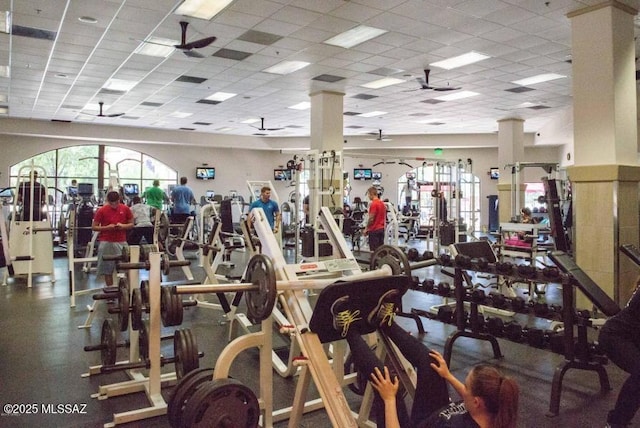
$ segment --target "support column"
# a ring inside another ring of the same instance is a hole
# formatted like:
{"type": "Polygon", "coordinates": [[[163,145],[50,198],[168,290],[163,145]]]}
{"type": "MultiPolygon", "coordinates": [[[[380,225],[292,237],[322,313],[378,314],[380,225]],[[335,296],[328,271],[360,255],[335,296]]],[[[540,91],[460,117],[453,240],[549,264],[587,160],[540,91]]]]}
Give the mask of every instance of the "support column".
{"type": "MultiPolygon", "coordinates": [[[[638,245],[639,227],[639,197],[640,168],[637,164],[638,149],[637,132],[637,104],[635,74],[635,53],[633,20],[638,11],[615,0],[611,0],[567,14],[572,24],[572,58],[573,76],[575,165],[567,170],[572,186],[575,238],[573,246],[576,263],[619,304],[625,304],[634,289],[637,269],[619,250],[620,245],[628,243],[638,245]]],[[[591,308],[590,302],[579,293],[577,300],[578,308],[591,308]]]]}
{"type": "MultiPolygon", "coordinates": [[[[515,193],[512,180],[512,171],[509,169],[504,169],[505,165],[513,164],[524,160],[524,120],[517,118],[502,119],[498,121],[498,165],[501,169],[500,177],[497,188],[498,192],[499,208],[499,222],[507,222],[511,220],[512,215],[517,215],[521,207],[516,207],[514,212],[512,212],[512,204],[514,203],[515,193]]],[[[524,199],[524,185],[516,183],[520,204],[524,199]]]]}
{"type": "Polygon", "coordinates": [[[344,93],[329,91],[319,91],[310,94],[311,102],[311,118],[310,129],[311,139],[310,146],[312,150],[325,151],[335,150],[336,151],[342,151],[343,147],[343,103],[344,93]]]}

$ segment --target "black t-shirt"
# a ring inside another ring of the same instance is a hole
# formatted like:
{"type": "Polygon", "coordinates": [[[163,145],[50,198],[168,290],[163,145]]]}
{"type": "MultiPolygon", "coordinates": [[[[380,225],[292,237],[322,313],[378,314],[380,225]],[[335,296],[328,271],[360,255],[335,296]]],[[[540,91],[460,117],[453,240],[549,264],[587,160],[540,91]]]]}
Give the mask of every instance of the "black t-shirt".
{"type": "Polygon", "coordinates": [[[635,340],[640,344],[640,286],[638,286],[629,300],[626,306],[619,312],[607,320],[601,331],[604,332],[622,334],[635,340]]]}
{"type": "Polygon", "coordinates": [[[417,428],[479,428],[479,426],[472,418],[467,411],[463,402],[455,402],[435,412],[423,422],[419,423],[417,428]]]}

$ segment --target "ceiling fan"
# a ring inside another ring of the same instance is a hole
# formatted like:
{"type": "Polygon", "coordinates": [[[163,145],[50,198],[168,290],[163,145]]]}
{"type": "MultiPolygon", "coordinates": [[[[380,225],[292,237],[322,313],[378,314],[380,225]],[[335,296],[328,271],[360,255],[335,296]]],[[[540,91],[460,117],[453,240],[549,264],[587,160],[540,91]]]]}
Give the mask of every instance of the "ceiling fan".
{"type": "MultiPolygon", "coordinates": [[[[264,117],[261,117],[260,120],[261,120],[261,124],[260,127],[258,127],[251,125],[254,129],[255,128],[260,131],[278,131],[283,129],[285,128],[265,128],[264,125],[264,117]]],[[[265,134],[253,134],[256,135],[267,135],[265,134]]]]}
{"type": "Polygon", "coordinates": [[[105,114],[103,112],[104,101],[99,101],[98,103],[99,107],[99,111],[97,115],[92,114],[83,112],[79,112],[82,114],[94,116],[99,117],[117,117],[122,116],[126,113],[105,114]]]}
{"type": "Polygon", "coordinates": [[[424,71],[425,75],[424,79],[420,77],[416,78],[416,79],[421,86],[420,88],[408,91],[423,90],[446,91],[450,91],[462,89],[459,87],[453,87],[448,85],[440,87],[430,86],[429,81],[430,69],[425,69],[424,71]]]}
{"type": "Polygon", "coordinates": [[[186,40],[186,34],[189,23],[185,21],[180,21],[181,29],[181,43],[176,45],[172,45],[161,43],[156,42],[149,40],[145,40],[141,42],[165,46],[172,46],[181,51],[187,56],[197,58],[204,58],[204,56],[198,52],[194,51],[194,49],[200,49],[210,45],[212,43],[218,38],[214,36],[208,37],[191,42],[187,43],[186,40]]]}
{"type": "Polygon", "coordinates": [[[368,138],[365,140],[372,141],[392,141],[392,139],[387,137],[383,135],[382,129],[379,129],[377,133],[375,132],[370,133],[368,134],[377,137],[375,138],[368,138]]]}

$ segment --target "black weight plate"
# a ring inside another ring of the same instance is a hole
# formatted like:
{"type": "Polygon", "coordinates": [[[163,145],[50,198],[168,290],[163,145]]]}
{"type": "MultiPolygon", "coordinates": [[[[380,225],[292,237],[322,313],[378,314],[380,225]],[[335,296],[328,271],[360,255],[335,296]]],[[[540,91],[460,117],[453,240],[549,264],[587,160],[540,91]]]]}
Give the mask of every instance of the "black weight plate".
{"type": "Polygon", "coordinates": [[[102,366],[110,366],[116,364],[117,352],[117,334],[116,329],[113,328],[109,319],[105,319],[102,324],[101,337],[101,343],[102,347],[101,352],[101,362],[102,366]]]}
{"type": "Polygon", "coordinates": [[[119,289],[125,288],[129,293],[130,295],[131,289],[131,288],[127,278],[125,277],[120,277],[118,283],[118,284],[119,289]]]}
{"type": "Polygon", "coordinates": [[[247,266],[245,277],[254,285],[259,289],[255,291],[250,291],[245,293],[245,299],[247,307],[247,314],[250,320],[254,322],[258,322],[267,318],[271,315],[277,297],[277,293],[275,273],[271,260],[266,256],[262,254],[256,254],[250,260],[247,266]]]}
{"type": "Polygon", "coordinates": [[[260,412],[258,400],[252,390],[235,379],[218,379],[203,384],[196,391],[186,405],[183,416],[183,426],[192,427],[217,427],[254,428],[258,427],[260,412]]]}
{"type": "Polygon", "coordinates": [[[119,290],[118,306],[119,308],[118,319],[118,323],[120,331],[125,331],[128,329],[129,323],[130,299],[130,295],[128,287],[120,287],[119,290]]]}
{"type": "Polygon", "coordinates": [[[138,342],[139,346],[139,352],[141,360],[145,361],[149,359],[149,324],[147,320],[144,320],[139,331],[139,338],[138,342]]]}
{"type": "Polygon", "coordinates": [[[140,289],[135,289],[132,291],[131,306],[131,321],[132,329],[138,331],[141,327],[142,323],[143,311],[143,307],[141,291],[140,289]]]}
{"type": "Polygon", "coordinates": [[[173,304],[174,311],[173,324],[175,326],[183,324],[183,319],[184,313],[183,304],[181,296],[176,294],[171,294],[174,301],[173,304]]]}
{"type": "Polygon", "coordinates": [[[187,356],[183,365],[183,375],[184,375],[198,368],[199,368],[199,361],[197,341],[195,336],[190,329],[183,329],[185,336],[187,340],[188,351],[187,356]]]}
{"type": "Polygon", "coordinates": [[[182,422],[184,409],[189,400],[195,392],[203,383],[211,381],[213,376],[214,368],[203,368],[192,371],[179,380],[170,396],[167,407],[167,414],[171,427],[176,428],[183,426],[182,422]]]}
{"type": "Polygon", "coordinates": [[[144,307],[147,308],[149,307],[149,284],[148,280],[145,280],[141,281],[140,286],[142,301],[144,307]]]}
{"type": "Polygon", "coordinates": [[[184,371],[186,359],[188,359],[188,352],[189,352],[187,340],[185,333],[183,329],[177,329],[174,333],[174,340],[173,344],[174,350],[174,362],[176,375],[177,379],[181,379],[185,373],[184,371]]]}
{"type": "Polygon", "coordinates": [[[411,278],[411,268],[407,256],[399,249],[390,245],[382,245],[375,250],[371,256],[370,269],[373,270],[377,269],[386,264],[390,266],[393,275],[405,275],[409,278],[411,278]]]}
{"type": "Polygon", "coordinates": [[[161,318],[163,326],[168,327],[172,326],[172,317],[174,316],[173,301],[172,297],[169,287],[161,287],[161,318]]]}

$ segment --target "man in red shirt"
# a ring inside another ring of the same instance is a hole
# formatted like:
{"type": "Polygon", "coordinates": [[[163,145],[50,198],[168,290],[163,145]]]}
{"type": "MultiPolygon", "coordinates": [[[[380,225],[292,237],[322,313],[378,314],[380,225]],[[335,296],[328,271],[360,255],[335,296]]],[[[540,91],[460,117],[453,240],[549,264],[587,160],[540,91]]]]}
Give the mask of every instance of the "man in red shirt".
{"type": "Polygon", "coordinates": [[[367,191],[367,195],[370,200],[367,224],[363,232],[364,236],[369,236],[369,246],[371,251],[375,251],[380,246],[384,243],[384,234],[386,215],[386,208],[384,204],[378,197],[378,191],[376,187],[370,187],[367,191]]]}
{"type": "Polygon", "coordinates": [[[97,275],[104,275],[106,286],[113,286],[113,273],[115,269],[115,261],[107,261],[103,260],[103,255],[117,255],[122,254],[122,250],[127,244],[127,231],[134,227],[133,217],[132,213],[128,206],[120,203],[120,194],[116,191],[110,191],[107,195],[107,204],[98,209],[94,217],[91,230],[99,232],[98,240],[100,241],[98,249],[98,254],[97,275]]]}

